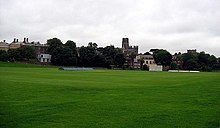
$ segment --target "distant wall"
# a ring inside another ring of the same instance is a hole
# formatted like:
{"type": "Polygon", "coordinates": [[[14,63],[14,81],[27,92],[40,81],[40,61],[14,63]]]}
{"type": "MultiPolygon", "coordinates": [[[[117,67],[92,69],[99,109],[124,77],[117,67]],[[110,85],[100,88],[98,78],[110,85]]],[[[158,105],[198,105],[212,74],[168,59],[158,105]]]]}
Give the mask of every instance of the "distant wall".
{"type": "Polygon", "coordinates": [[[149,71],[162,71],[163,68],[162,65],[150,65],[149,67],[149,71]]]}

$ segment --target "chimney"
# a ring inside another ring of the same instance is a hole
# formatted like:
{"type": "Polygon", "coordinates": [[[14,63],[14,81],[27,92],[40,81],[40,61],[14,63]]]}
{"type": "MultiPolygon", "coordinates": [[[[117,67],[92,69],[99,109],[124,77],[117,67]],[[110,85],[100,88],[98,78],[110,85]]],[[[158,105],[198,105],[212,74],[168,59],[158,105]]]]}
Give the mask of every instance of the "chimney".
{"type": "Polygon", "coordinates": [[[23,43],[26,43],[26,39],[25,37],[23,43]]]}
{"type": "Polygon", "coordinates": [[[13,42],[15,43],[16,42],[16,38],[15,37],[13,42]]]}
{"type": "Polygon", "coordinates": [[[6,41],[7,40],[3,40],[4,44],[6,41]]]}
{"type": "Polygon", "coordinates": [[[20,41],[18,40],[17,38],[16,42],[20,41]]]}
{"type": "Polygon", "coordinates": [[[28,43],[28,38],[26,38],[26,42],[28,43]]]}

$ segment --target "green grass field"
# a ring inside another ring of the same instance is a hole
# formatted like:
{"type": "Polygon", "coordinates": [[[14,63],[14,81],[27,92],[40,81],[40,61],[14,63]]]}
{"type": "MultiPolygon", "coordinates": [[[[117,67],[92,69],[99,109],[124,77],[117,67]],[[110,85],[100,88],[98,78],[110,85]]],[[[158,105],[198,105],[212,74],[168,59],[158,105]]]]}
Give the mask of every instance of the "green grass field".
{"type": "Polygon", "coordinates": [[[32,128],[36,127],[41,128],[63,128],[118,128],[183,128],[220,128],[220,73],[178,73],[158,72],[107,70],[81,71],[60,71],[56,68],[45,67],[30,65],[24,65],[0,62],[0,128],[32,128]]]}

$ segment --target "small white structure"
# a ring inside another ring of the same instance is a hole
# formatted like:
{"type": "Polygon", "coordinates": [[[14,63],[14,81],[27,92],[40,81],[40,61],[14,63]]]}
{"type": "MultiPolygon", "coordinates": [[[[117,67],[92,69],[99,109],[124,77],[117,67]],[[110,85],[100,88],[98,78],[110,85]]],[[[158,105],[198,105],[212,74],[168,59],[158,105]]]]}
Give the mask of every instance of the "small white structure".
{"type": "Polygon", "coordinates": [[[162,65],[150,65],[149,67],[149,71],[162,71],[163,69],[162,65]]]}
{"type": "Polygon", "coordinates": [[[51,61],[51,55],[49,54],[39,54],[38,57],[37,57],[40,62],[45,63],[50,63],[51,61]]]}
{"type": "Polygon", "coordinates": [[[197,73],[201,71],[196,71],[184,70],[168,70],[168,72],[190,72],[197,73]]]}

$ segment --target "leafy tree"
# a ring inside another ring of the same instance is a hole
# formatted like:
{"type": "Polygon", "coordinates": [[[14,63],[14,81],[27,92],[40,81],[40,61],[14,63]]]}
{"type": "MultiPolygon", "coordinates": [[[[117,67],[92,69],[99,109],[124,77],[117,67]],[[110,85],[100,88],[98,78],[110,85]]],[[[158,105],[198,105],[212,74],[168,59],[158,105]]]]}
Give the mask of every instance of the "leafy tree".
{"type": "Polygon", "coordinates": [[[117,53],[117,50],[113,47],[115,46],[106,46],[104,49],[103,47],[102,54],[105,58],[105,61],[106,67],[110,68],[110,66],[115,64],[114,61],[115,61],[115,57],[117,53]]]}
{"type": "Polygon", "coordinates": [[[198,65],[197,61],[193,59],[189,59],[187,62],[187,65],[186,69],[189,70],[197,70],[198,66],[198,65]]]}
{"type": "Polygon", "coordinates": [[[49,44],[48,53],[52,55],[51,60],[52,63],[56,65],[67,65],[71,66],[70,65],[74,66],[77,65],[77,60],[78,56],[76,47],[76,43],[70,40],[69,40],[64,44],[62,43],[60,39],[54,38],[53,39],[49,39],[47,42],[48,46],[49,44]]]}
{"type": "Polygon", "coordinates": [[[105,59],[103,55],[99,54],[96,54],[93,59],[94,62],[93,63],[94,66],[97,67],[106,67],[105,59]]]}
{"type": "Polygon", "coordinates": [[[9,49],[8,52],[9,60],[12,61],[21,61],[22,59],[22,57],[20,49],[9,49]]]}
{"type": "Polygon", "coordinates": [[[149,70],[149,67],[147,65],[143,65],[143,70],[149,70]]]}
{"type": "Polygon", "coordinates": [[[34,47],[30,46],[25,46],[27,45],[23,46],[17,49],[20,51],[21,56],[23,60],[35,59],[36,57],[36,53],[34,47]]]}
{"type": "Polygon", "coordinates": [[[68,63],[66,64],[71,65],[77,65],[78,57],[77,48],[76,47],[76,43],[70,40],[69,40],[65,43],[64,48],[67,52],[66,51],[66,55],[68,53],[69,54],[66,59],[68,63]]]}
{"type": "Polygon", "coordinates": [[[153,56],[155,60],[156,63],[159,64],[160,64],[164,66],[170,66],[170,65],[172,61],[172,56],[168,51],[161,49],[160,50],[156,50],[153,54],[153,56]]]}
{"type": "Polygon", "coordinates": [[[216,57],[213,55],[212,54],[209,58],[209,62],[210,60],[209,65],[212,69],[217,69],[216,66],[218,65],[218,61],[216,57]]]}
{"type": "Polygon", "coordinates": [[[178,66],[176,62],[174,61],[172,61],[170,65],[170,68],[174,70],[178,69],[178,66]]]}
{"type": "Polygon", "coordinates": [[[92,66],[96,65],[94,63],[94,59],[96,55],[96,51],[95,48],[90,46],[90,44],[86,47],[82,46],[81,48],[80,46],[79,52],[80,62],[80,66],[92,66]]]}
{"type": "Polygon", "coordinates": [[[183,65],[183,69],[188,70],[197,70],[198,68],[198,58],[197,54],[191,53],[185,53],[182,55],[183,65]]]}
{"type": "Polygon", "coordinates": [[[217,58],[213,55],[206,54],[205,52],[200,52],[198,55],[198,57],[199,69],[203,71],[210,71],[214,69],[217,69],[217,58]]]}
{"type": "Polygon", "coordinates": [[[62,60],[63,62],[62,58],[63,60],[62,55],[63,51],[63,47],[61,46],[56,46],[58,47],[54,47],[53,52],[51,52],[51,63],[55,64],[56,65],[62,65],[63,64],[62,60]]]}
{"type": "Polygon", "coordinates": [[[0,61],[8,61],[9,60],[8,56],[8,53],[4,50],[0,50],[0,61]]]}
{"type": "Polygon", "coordinates": [[[54,52],[57,52],[55,50],[59,47],[63,46],[63,45],[60,39],[56,38],[51,39],[47,40],[47,44],[49,45],[48,49],[48,53],[52,55],[53,57],[54,52]]]}
{"type": "Polygon", "coordinates": [[[114,60],[114,63],[117,67],[122,68],[125,62],[125,58],[123,53],[117,53],[114,60]]]}
{"type": "Polygon", "coordinates": [[[149,52],[145,52],[144,55],[151,55],[151,53],[149,52]]]}

